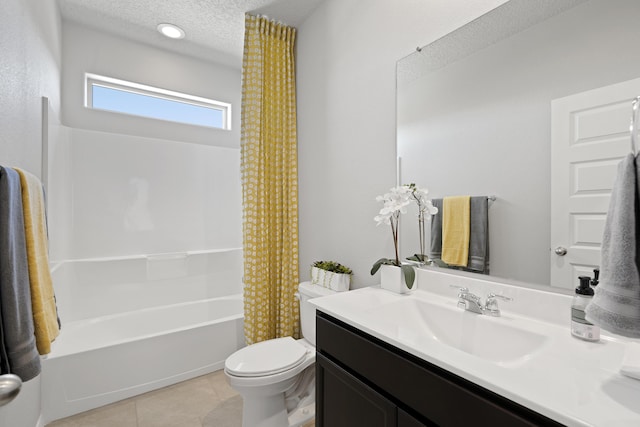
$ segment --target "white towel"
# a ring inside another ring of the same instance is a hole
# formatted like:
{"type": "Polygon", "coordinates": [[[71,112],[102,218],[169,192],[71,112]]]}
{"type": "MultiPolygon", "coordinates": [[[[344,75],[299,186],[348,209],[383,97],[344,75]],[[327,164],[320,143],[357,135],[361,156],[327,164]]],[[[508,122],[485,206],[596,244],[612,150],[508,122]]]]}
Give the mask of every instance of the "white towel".
{"type": "Polygon", "coordinates": [[[601,260],[601,279],[592,301],[586,308],[586,320],[608,331],[621,335],[634,338],[640,338],[640,275],[637,262],[638,246],[639,241],[637,235],[640,230],[638,226],[638,187],[636,160],[634,154],[630,154],[619,163],[616,180],[613,188],[603,236],[601,260]]]}
{"type": "Polygon", "coordinates": [[[631,342],[627,344],[622,364],[620,370],[620,374],[636,379],[640,379],[640,343],[631,342]]]}

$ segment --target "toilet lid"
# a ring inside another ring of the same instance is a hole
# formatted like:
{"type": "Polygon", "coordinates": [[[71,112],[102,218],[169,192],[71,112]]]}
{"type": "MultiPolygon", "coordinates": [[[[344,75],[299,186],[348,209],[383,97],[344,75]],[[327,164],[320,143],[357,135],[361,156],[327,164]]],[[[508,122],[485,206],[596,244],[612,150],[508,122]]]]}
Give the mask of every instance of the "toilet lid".
{"type": "Polygon", "coordinates": [[[285,337],[265,341],[251,345],[237,351],[227,358],[225,362],[225,367],[228,372],[233,375],[247,377],[270,375],[282,372],[290,369],[302,363],[307,353],[307,348],[298,343],[292,337],[285,337]]]}

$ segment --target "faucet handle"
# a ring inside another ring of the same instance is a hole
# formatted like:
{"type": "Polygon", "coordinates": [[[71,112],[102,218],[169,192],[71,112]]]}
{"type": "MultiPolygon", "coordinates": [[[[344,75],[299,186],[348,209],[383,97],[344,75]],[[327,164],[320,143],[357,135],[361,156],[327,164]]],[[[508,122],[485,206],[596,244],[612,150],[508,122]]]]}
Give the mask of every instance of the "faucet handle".
{"type": "Polygon", "coordinates": [[[449,285],[450,288],[454,288],[458,289],[458,300],[459,298],[457,305],[458,307],[462,308],[466,307],[466,302],[462,299],[465,297],[469,294],[469,292],[468,288],[455,285],[449,285]]]}
{"type": "Polygon", "coordinates": [[[512,298],[502,295],[498,295],[491,293],[486,297],[485,310],[485,314],[496,317],[500,317],[500,310],[498,306],[497,298],[505,301],[511,301],[512,298]]]}
{"type": "Polygon", "coordinates": [[[487,297],[487,299],[489,299],[498,298],[505,301],[509,301],[513,300],[513,298],[502,295],[491,293],[489,293],[487,297]]]}
{"type": "Polygon", "coordinates": [[[465,287],[463,287],[456,285],[449,285],[450,288],[453,288],[458,289],[459,293],[459,296],[465,294],[469,293],[469,289],[465,287]]]}

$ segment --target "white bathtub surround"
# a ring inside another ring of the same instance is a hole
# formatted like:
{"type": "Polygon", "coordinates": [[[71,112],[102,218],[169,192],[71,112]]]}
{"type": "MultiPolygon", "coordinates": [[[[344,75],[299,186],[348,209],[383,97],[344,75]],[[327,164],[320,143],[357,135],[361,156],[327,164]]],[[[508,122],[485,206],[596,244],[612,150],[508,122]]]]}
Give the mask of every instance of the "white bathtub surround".
{"type": "Polygon", "coordinates": [[[57,197],[49,212],[50,227],[57,240],[52,246],[51,260],[101,258],[182,252],[241,246],[242,238],[241,216],[240,149],[64,127],[66,140],[57,143],[55,152],[50,153],[50,192],[57,197]]]}
{"type": "Polygon", "coordinates": [[[69,261],[58,264],[53,270],[53,277],[64,327],[49,356],[43,360],[42,387],[42,411],[45,423],[181,381],[221,369],[227,356],[244,346],[242,288],[241,276],[242,253],[240,249],[207,251],[105,259],[69,261]]]}
{"type": "Polygon", "coordinates": [[[188,276],[188,258],[189,254],[186,252],[179,252],[175,253],[163,254],[146,255],[147,279],[151,280],[172,279],[188,276]]]}
{"type": "Polygon", "coordinates": [[[224,250],[193,251],[170,254],[160,254],[74,260],[59,262],[53,267],[54,283],[60,317],[64,326],[70,322],[155,307],[231,295],[242,292],[242,249],[236,248],[224,250]]]}
{"type": "Polygon", "coordinates": [[[640,426],[640,414],[636,408],[640,398],[640,381],[625,377],[618,372],[628,344],[634,341],[617,336],[603,334],[601,341],[596,343],[586,342],[572,337],[569,330],[571,296],[540,289],[522,287],[429,269],[418,269],[418,288],[408,296],[397,295],[374,288],[363,288],[350,293],[316,299],[311,302],[325,312],[399,348],[509,399],[568,426],[640,426]],[[458,286],[466,287],[484,301],[489,292],[511,297],[512,301],[500,301],[501,318],[461,311],[457,304],[458,286]],[[484,339],[477,339],[484,332],[484,339]],[[465,332],[465,326],[472,329],[465,332]]]}

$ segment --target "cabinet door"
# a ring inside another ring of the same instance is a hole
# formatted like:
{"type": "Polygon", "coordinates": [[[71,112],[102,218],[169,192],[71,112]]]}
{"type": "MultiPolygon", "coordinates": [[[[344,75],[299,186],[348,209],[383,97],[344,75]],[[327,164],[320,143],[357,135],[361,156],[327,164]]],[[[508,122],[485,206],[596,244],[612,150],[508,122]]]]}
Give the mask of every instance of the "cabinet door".
{"type": "MultiPolygon", "coordinates": [[[[397,414],[398,418],[397,427],[426,427],[428,426],[419,421],[415,418],[404,411],[398,407],[397,414]]],[[[436,424],[430,424],[434,426],[436,424]]]]}
{"type": "Polygon", "coordinates": [[[390,401],[325,357],[320,354],[316,354],[316,379],[317,383],[316,410],[316,427],[396,427],[396,406],[390,401]]]}

